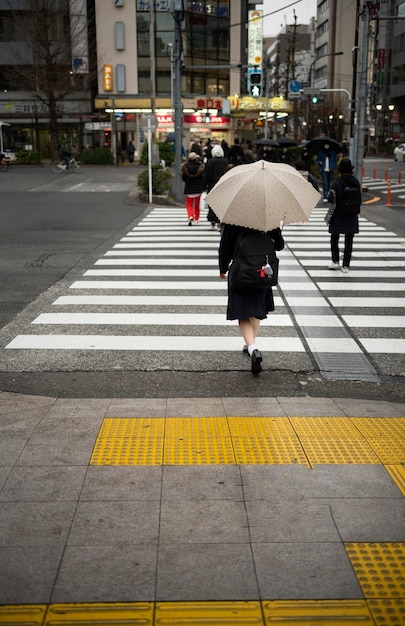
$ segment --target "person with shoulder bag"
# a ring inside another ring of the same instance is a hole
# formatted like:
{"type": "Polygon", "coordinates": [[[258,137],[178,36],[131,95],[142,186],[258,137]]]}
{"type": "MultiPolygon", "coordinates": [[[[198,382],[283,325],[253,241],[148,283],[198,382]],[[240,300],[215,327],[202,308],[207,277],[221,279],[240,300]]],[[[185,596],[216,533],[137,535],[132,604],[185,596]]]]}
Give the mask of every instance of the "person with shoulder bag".
{"type": "Polygon", "coordinates": [[[349,271],[352,253],[354,235],[359,232],[359,221],[358,216],[360,212],[362,197],[360,184],[357,178],[353,174],[353,166],[349,158],[343,158],[338,165],[338,169],[340,177],[332,182],[327,199],[331,206],[325,217],[327,223],[329,228],[332,261],[328,268],[333,270],[340,269],[344,274],[349,271]],[[345,238],[342,267],[340,264],[339,241],[340,234],[344,234],[345,238]]]}

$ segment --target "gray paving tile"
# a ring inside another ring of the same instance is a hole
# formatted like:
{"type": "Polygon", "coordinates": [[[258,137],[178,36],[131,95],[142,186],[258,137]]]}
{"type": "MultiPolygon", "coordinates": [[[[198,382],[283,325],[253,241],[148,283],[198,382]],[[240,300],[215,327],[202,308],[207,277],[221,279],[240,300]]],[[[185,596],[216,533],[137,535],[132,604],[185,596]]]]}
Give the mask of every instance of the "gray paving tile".
{"type": "Polygon", "coordinates": [[[34,433],[27,443],[18,459],[17,464],[26,466],[43,465],[45,460],[48,465],[88,465],[93,451],[95,440],[95,436],[89,435],[85,436],[80,432],[70,432],[63,435],[59,434],[61,433],[44,435],[44,433],[34,433]]]}
{"type": "Polygon", "coordinates": [[[300,500],[308,498],[314,499],[327,498],[380,498],[384,497],[393,498],[402,498],[401,494],[383,465],[347,465],[317,465],[312,468],[301,466],[271,466],[247,465],[240,468],[243,483],[245,499],[250,500],[295,499],[300,500]]]}
{"type": "Polygon", "coordinates": [[[17,434],[6,432],[8,433],[2,433],[0,439],[0,462],[1,466],[14,466],[17,462],[27,443],[27,434],[17,434]]]}
{"type": "Polygon", "coordinates": [[[312,543],[308,542],[303,544],[291,543],[254,543],[252,547],[260,592],[260,598],[265,599],[294,600],[315,599],[348,599],[363,598],[363,595],[343,546],[339,543],[312,543]]]}
{"type": "Polygon", "coordinates": [[[40,422],[43,416],[42,410],[37,410],[35,409],[31,411],[19,411],[15,413],[0,415],[0,429],[1,433],[6,433],[21,434],[28,437],[35,429],[40,422]]]}
{"type": "Polygon", "coordinates": [[[174,543],[234,543],[249,542],[246,514],[243,502],[211,500],[197,501],[184,500],[180,501],[162,502],[159,539],[161,544],[174,543]]]}
{"type": "Polygon", "coordinates": [[[270,501],[254,501],[246,503],[250,534],[252,543],[265,542],[283,543],[326,542],[340,541],[330,509],[328,505],[315,502],[296,502],[274,499],[270,501]]]}
{"type": "Polygon", "coordinates": [[[106,417],[166,417],[167,399],[157,399],[153,398],[135,399],[125,398],[121,399],[112,399],[109,407],[106,412],[106,417]]]}
{"type": "Polygon", "coordinates": [[[240,471],[238,466],[217,465],[215,466],[164,466],[163,471],[162,499],[170,501],[177,500],[243,500],[243,492],[241,482],[240,471]]]}
{"type": "Polygon", "coordinates": [[[277,399],[272,397],[267,397],[259,398],[253,397],[251,398],[223,398],[223,402],[227,416],[267,416],[271,417],[276,416],[284,416],[286,415],[284,411],[281,407],[277,399]]]}
{"type": "Polygon", "coordinates": [[[203,417],[208,416],[225,417],[225,412],[223,402],[221,398],[168,398],[167,403],[167,417],[203,417]]]}
{"type": "Polygon", "coordinates": [[[9,476],[0,495],[0,501],[34,501],[41,502],[52,501],[56,502],[67,501],[77,501],[79,497],[82,487],[86,470],[85,466],[75,466],[71,467],[63,466],[45,466],[37,467],[14,467],[9,476]]]}
{"type": "Polygon", "coordinates": [[[360,499],[334,500],[330,502],[332,513],[343,542],[405,542],[405,499],[369,499],[360,499]]]}
{"type": "Polygon", "coordinates": [[[13,467],[9,466],[3,466],[5,467],[0,466],[0,494],[3,487],[13,467]]]}
{"type": "Polygon", "coordinates": [[[39,410],[45,413],[55,402],[55,398],[50,398],[41,396],[12,393],[10,392],[0,392],[0,414],[7,414],[11,412],[28,411],[39,410]]]}
{"type": "Polygon", "coordinates": [[[69,546],[96,546],[120,543],[143,543],[156,544],[158,537],[159,513],[159,503],[152,501],[112,501],[104,502],[83,502],[79,503],[68,541],[69,546]]]}
{"type": "Polygon", "coordinates": [[[58,398],[47,413],[47,417],[53,419],[61,417],[103,417],[107,411],[111,402],[110,399],[87,398],[78,399],[74,398],[58,398]]]}
{"type": "Polygon", "coordinates": [[[129,467],[109,466],[90,466],[87,472],[80,498],[83,501],[132,500],[160,500],[161,496],[162,482],[162,466],[150,467],[145,467],[133,466],[129,467]]]}
{"type": "Polygon", "coordinates": [[[153,601],[155,596],[157,545],[132,544],[118,542],[106,545],[88,546],[68,546],[64,553],[62,562],[51,598],[51,602],[106,602],[120,602],[153,601]]]}
{"type": "Polygon", "coordinates": [[[344,413],[350,417],[400,417],[405,415],[403,407],[405,405],[399,405],[389,402],[382,401],[378,402],[370,400],[358,399],[336,398],[334,401],[344,413]]]}
{"type": "Polygon", "coordinates": [[[285,402],[280,399],[280,404],[285,413],[289,417],[306,417],[341,416],[345,416],[345,412],[333,403],[328,402],[328,398],[324,403],[320,402],[312,403],[303,403],[299,399],[295,398],[295,402],[285,402]]]}
{"type": "Polygon", "coordinates": [[[35,547],[19,547],[14,545],[9,547],[0,547],[0,604],[48,604],[51,599],[51,592],[56,576],[62,555],[63,547],[46,545],[35,547]]]}
{"type": "Polygon", "coordinates": [[[209,543],[205,544],[180,544],[159,546],[156,601],[196,601],[257,600],[259,597],[251,550],[249,544],[232,544],[209,543]]]}
{"type": "Polygon", "coordinates": [[[3,502],[0,508],[0,547],[20,547],[57,546],[64,545],[69,532],[76,507],[76,503],[66,502],[16,502],[3,502]]]}

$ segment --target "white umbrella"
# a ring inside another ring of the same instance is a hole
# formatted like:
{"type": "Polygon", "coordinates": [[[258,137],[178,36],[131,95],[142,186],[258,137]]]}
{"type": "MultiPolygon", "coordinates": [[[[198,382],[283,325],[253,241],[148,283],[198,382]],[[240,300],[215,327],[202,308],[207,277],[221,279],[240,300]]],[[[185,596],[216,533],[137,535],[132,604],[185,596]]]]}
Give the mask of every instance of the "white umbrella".
{"type": "Polygon", "coordinates": [[[288,164],[268,162],[263,160],[251,164],[241,165],[234,167],[224,174],[207,196],[206,201],[221,221],[225,223],[242,226],[265,232],[280,226],[280,222],[287,224],[295,222],[306,222],[313,209],[320,199],[320,195],[308,181],[294,168],[288,164]]]}

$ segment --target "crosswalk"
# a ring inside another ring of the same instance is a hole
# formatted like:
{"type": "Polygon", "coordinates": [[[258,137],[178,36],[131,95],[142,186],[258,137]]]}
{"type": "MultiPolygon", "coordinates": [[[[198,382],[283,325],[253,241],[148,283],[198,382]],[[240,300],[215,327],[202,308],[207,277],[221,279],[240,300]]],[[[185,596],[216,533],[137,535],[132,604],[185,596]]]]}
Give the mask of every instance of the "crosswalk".
{"type": "MultiPolygon", "coordinates": [[[[371,177],[363,177],[362,180],[363,185],[367,188],[369,192],[379,196],[388,196],[388,180],[383,179],[379,179],[371,177]]],[[[395,194],[395,197],[399,200],[405,200],[405,179],[402,183],[402,177],[394,179],[390,179],[390,190],[392,194],[395,194]]]]}
{"type": "MultiPolygon", "coordinates": [[[[219,279],[217,257],[219,235],[205,220],[188,228],[184,209],[176,207],[156,207],[79,276],[72,281],[54,287],[55,299],[45,298],[42,310],[29,321],[28,328],[21,329],[6,343],[3,360],[6,371],[79,370],[115,369],[207,371],[246,370],[250,366],[241,351],[242,341],[236,323],[225,320],[227,296],[226,282],[219,279]]],[[[361,217],[360,233],[355,239],[352,266],[348,275],[328,270],[329,257],[329,237],[323,218],[326,210],[323,206],[315,208],[308,223],[285,226],[284,233],[287,246],[280,254],[280,285],[274,290],[276,311],[262,324],[258,345],[265,355],[265,368],[297,371],[318,369],[327,378],[378,380],[381,374],[392,374],[396,367],[403,371],[405,292],[405,239],[361,217]]]]}

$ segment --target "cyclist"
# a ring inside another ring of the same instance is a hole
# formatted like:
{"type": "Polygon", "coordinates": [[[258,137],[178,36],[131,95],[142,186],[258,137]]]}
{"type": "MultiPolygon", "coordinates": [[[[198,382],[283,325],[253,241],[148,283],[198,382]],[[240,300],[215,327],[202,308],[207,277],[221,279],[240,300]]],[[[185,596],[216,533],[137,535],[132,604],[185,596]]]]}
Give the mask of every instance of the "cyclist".
{"type": "Polygon", "coordinates": [[[62,143],[60,147],[59,154],[60,158],[65,162],[66,168],[67,169],[69,169],[69,165],[71,156],[71,153],[67,148],[65,143],[62,143]]]}

